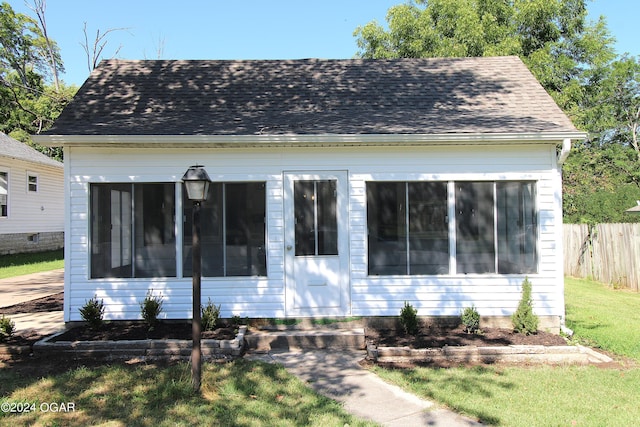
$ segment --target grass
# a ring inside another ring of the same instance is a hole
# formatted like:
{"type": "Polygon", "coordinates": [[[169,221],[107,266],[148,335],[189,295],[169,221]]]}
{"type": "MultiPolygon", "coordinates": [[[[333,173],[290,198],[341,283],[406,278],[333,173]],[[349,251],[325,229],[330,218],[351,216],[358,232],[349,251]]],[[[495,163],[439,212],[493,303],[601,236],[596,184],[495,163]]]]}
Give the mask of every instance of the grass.
{"type": "Polygon", "coordinates": [[[5,255],[0,256],[0,279],[18,276],[28,274],[59,269],[64,267],[63,250],[60,250],[36,253],[5,255]]]}
{"type": "Polygon", "coordinates": [[[614,290],[600,283],[582,279],[566,278],[565,290],[567,321],[567,326],[573,330],[576,336],[583,343],[640,361],[640,306],[640,293],[632,292],[625,290],[614,290]]]}
{"type": "MultiPolygon", "coordinates": [[[[492,425],[518,426],[557,425],[597,426],[601,425],[634,426],[640,418],[640,369],[635,361],[627,362],[621,361],[617,367],[575,366],[536,366],[522,367],[493,365],[470,368],[420,368],[401,370],[376,368],[375,372],[385,380],[399,385],[406,390],[422,397],[433,400],[458,412],[492,425]]],[[[612,290],[599,283],[576,279],[566,279],[567,324],[574,330],[576,340],[640,361],[640,331],[637,326],[640,322],[640,294],[612,290]]]]}
{"type": "Polygon", "coordinates": [[[20,377],[7,368],[0,371],[0,402],[26,402],[35,404],[36,412],[17,414],[0,413],[0,424],[14,426],[51,425],[166,426],[356,426],[373,425],[347,414],[339,403],[317,394],[278,365],[240,359],[226,364],[203,364],[203,370],[201,394],[194,393],[191,388],[189,363],[182,363],[171,366],[142,365],[138,366],[116,365],[90,368],[80,367],[61,374],[47,376],[40,379],[20,377]],[[39,409],[53,402],[72,404],[76,410],[65,412],[44,412],[39,409]]]}

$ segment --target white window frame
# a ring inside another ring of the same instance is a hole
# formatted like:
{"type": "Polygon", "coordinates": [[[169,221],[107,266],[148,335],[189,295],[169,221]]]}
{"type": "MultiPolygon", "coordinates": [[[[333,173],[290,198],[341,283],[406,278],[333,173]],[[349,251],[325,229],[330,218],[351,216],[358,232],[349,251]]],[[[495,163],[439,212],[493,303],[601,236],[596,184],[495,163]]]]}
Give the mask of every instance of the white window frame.
{"type": "Polygon", "coordinates": [[[26,186],[27,194],[32,193],[38,193],[39,191],[39,176],[38,174],[33,172],[27,171],[26,176],[26,186]],[[32,183],[30,179],[35,178],[35,183],[32,183]],[[35,189],[33,191],[31,188],[32,185],[35,185],[35,189]]]}
{"type": "Polygon", "coordinates": [[[2,168],[1,170],[0,168],[0,173],[6,174],[6,206],[6,215],[1,215],[1,210],[0,213],[0,219],[7,218],[9,217],[10,207],[9,203],[10,199],[9,194],[10,196],[10,171],[7,169],[2,168]]]}

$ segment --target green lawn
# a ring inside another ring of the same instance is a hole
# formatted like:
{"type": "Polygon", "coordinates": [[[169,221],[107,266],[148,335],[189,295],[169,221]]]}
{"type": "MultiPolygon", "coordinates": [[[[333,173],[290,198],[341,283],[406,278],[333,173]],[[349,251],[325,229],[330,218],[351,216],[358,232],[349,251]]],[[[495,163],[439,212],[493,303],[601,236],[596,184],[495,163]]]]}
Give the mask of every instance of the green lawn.
{"type": "Polygon", "coordinates": [[[576,341],[590,344],[637,360],[622,361],[618,367],[574,366],[553,367],[549,366],[512,367],[496,365],[473,368],[456,368],[452,369],[422,368],[403,370],[375,369],[376,373],[386,380],[397,384],[410,392],[438,402],[458,412],[492,425],[515,426],[571,425],[584,426],[636,426],[640,417],[640,368],[636,361],[640,362],[640,327],[640,294],[612,290],[599,283],[576,279],[566,279],[567,324],[574,330],[576,341]]]}
{"type": "Polygon", "coordinates": [[[56,250],[47,252],[28,254],[24,254],[4,255],[0,256],[0,279],[18,276],[28,274],[59,269],[64,267],[63,250],[56,250]]]}
{"type": "Polygon", "coordinates": [[[23,426],[39,425],[48,426],[79,426],[94,425],[117,426],[329,426],[361,426],[374,425],[348,415],[339,403],[317,394],[302,382],[277,365],[241,360],[225,364],[203,364],[202,394],[195,394],[191,388],[190,365],[186,363],[162,367],[151,365],[134,366],[122,365],[72,369],[65,373],[38,378],[31,376],[18,376],[9,369],[0,369],[0,403],[27,402],[36,411],[20,414],[0,413],[0,425],[23,426]],[[64,402],[66,412],[42,411],[50,407],[51,403],[56,403],[58,410],[64,402]]]}

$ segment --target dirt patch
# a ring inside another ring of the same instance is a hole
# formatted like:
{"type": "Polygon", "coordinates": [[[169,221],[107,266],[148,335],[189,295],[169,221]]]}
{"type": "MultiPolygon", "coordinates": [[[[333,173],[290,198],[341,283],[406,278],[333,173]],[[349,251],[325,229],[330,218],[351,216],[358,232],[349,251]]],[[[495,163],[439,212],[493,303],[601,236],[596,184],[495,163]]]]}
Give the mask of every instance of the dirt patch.
{"type": "Polygon", "coordinates": [[[33,313],[57,311],[63,311],[63,294],[65,293],[61,292],[56,294],[37,299],[6,307],[0,308],[0,316],[3,314],[7,316],[23,313],[33,313]]]}
{"type": "Polygon", "coordinates": [[[490,328],[484,328],[479,334],[471,334],[464,332],[463,326],[451,327],[433,326],[420,329],[418,333],[414,336],[395,329],[375,329],[367,328],[366,333],[367,343],[385,347],[408,347],[413,349],[428,348],[440,348],[446,346],[497,346],[520,345],[533,345],[556,346],[568,345],[566,340],[562,336],[541,331],[535,334],[527,335],[517,333],[510,329],[490,328]]]}

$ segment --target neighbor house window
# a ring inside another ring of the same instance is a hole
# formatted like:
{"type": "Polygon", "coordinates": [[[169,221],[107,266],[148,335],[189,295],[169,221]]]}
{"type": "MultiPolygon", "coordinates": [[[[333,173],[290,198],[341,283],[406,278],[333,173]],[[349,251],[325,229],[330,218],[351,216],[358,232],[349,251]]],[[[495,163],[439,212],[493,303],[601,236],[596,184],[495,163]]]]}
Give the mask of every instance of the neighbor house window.
{"type": "Polygon", "coordinates": [[[368,182],[367,186],[368,214],[368,246],[369,274],[374,275],[445,274],[449,272],[449,244],[447,214],[447,183],[441,182],[368,182]]]}
{"type": "Polygon", "coordinates": [[[8,217],[8,172],[0,171],[0,217],[8,217]]]}
{"type": "Polygon", "coordinates": [[[480,273],[525,274],[537,272],[537,219],[535,201],[535,182],[528,181],[500,182],[453,182],[454,194],[449,199],[446,182],[367,182],[368,271],[370,275],[388,275],[449,274],[450,255],[455,247],[454,265],[457,274],[480,273]],[[449,228],[449,209],[455,211],[453,229],[449,228]]]}
{"type": "Polygon", "coordinates": [[[37,192],[38,190],[38,176],[33,174],[28,174],[27,177],[27,181],[28,191],[31,192],[37,192]]]}
{"type": "Polygon", "coordinates": [[[143,184],[90,184],[91,214],[91,278],[118,277],[175,277],[176,273],[175,204],[175,183],[145,183],[143,184]]]}
{"type": "MultiPolygon", "coordinates": [[[[265,182],[241,183],[211,183],[206,201],[202,202],[200,215],[201,227],[200,239],[202,259],[202,275],[207,277],[244,276],[266,276],[265,230],[266,206],[265,182]]],[[[186,197],[186,191],[183,191],[184,221],[183,262],[184,276],[192,276],[192,204],[186,197]]]]}

